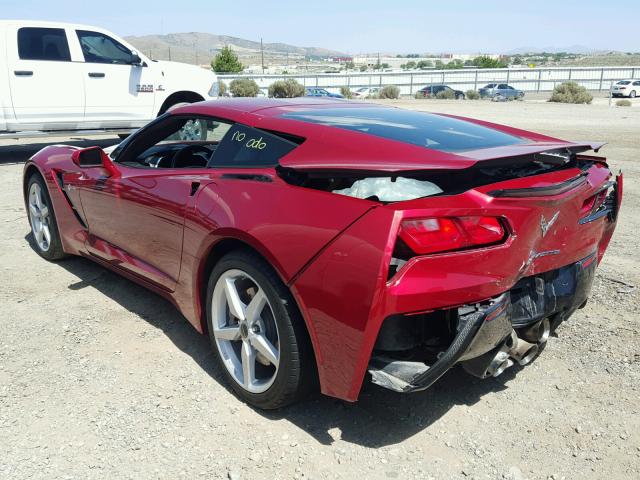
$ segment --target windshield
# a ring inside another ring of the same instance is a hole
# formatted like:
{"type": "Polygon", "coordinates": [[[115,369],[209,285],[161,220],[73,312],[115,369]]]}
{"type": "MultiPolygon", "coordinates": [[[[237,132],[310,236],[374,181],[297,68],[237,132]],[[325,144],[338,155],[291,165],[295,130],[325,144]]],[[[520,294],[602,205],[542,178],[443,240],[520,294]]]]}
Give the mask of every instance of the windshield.
{"type": "Polygon", "coordinates": [[[345,107],[298,111],[282,114],[284,118],[297,120],[350,130],[437,150],[453,152],[510,145],[525,142],[521,138],[466,121],[439,115],[393,108],[373,108],[345,107]]]}

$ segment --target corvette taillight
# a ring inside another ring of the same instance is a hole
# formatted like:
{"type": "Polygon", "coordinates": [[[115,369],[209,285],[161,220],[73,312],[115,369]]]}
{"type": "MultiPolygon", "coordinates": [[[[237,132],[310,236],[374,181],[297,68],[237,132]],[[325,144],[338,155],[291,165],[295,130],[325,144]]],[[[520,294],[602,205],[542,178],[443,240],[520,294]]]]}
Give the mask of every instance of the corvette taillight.
{"type": "Polygon", "coordinates": [[[500,218],[485,216],[466,216],[464,217],[450,217],[407,219],[402,221],[399,234],[404,243],[416,254],[428,254],[446,252],[490,245],[500,243],[506,238],[507,233],[500,218]]]}
{"type": "Polygon", "coordinates": [[[597,211],[602,205],[606,199],[608,193],[608,189],[604,189],[598,193],[588,198],[584,201],[580,211],[580,218],[587,216],[597,211]]]}

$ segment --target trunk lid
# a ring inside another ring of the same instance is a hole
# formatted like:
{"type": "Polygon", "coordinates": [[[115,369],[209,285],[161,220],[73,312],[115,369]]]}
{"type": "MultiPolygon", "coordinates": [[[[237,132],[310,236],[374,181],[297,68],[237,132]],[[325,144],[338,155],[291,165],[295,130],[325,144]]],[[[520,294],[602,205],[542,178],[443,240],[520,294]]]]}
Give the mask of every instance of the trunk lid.
{"type": "Polygon", "coordinates": [[[336,151],[329,155],[325,151],[320,155],[308,155],[303,156],[289,155],[281,159],[279,165],[282,168],[300,171],[358,171],[391,173],[396,172],[413,172],[427,170],[460,170],[493,160],[510,159],[526,161],[529,156],[531,161],[534,155],[547,152],[562,151],[576,154],[592,150],[597,151],[605,144],[600,142],[582,142],[576,143],[559,141],[555,141],[526,143],[492,148],[487,148],[454,153],[432,150],[422,147],[414,147],[424,152],[428,151],[430,155],[421,155],[414,158],[400,158],[387,155],[380,156],[368,154],[354,155],[350,152],[349,157],[345,158],[336,151]]]}

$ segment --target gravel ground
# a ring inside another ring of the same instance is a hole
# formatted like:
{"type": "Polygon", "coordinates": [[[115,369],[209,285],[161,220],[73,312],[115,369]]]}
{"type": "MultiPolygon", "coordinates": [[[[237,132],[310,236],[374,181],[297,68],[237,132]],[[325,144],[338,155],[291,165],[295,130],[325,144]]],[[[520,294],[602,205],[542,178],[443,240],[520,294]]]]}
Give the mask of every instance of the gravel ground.
{"type": "MultiPolygon", "coordinates": [[[[1,141],[0,152],[0,264],[0,478],[129,478],[322,479],[326,478],[543,479],[640,478],[640,359],[639,272],[640,190],[639,186],[640,108],[608,108],[605,102],[587,106],[553,105],[534,101],[508,103],[400,100],[392,103],[405,107],[473,116],[571,139],[593,139],[611,142],[603,151],[615,169],[625,170],[625,200],[617,231],[597,276],[591,302],[560,328],[539,359],[525,368],[510,368],[500,378],[481,381],[454,369],[427,392],[403,396],[366,384],[358,403],[350,404],[320,396],[278,412],[259,412],[238,401],[223,384],[205,338],[199,336],[167,301],[83,259],[75,258],[55,264],[44,261],[31,249],[20,189],[22,162],[43,145],[1,141]]],[[[102,146],[116,141],[102,139],[102,146]]]]}

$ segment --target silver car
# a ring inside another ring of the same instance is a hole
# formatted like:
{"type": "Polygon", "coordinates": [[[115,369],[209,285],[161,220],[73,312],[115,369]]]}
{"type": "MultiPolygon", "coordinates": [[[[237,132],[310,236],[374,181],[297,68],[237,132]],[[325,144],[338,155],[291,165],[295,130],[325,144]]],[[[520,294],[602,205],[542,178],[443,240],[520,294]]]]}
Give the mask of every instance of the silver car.
{"type": "Polygon", "coordinates": [[[505,83],[490,83],[477,90],[482,98],[491,98],[495,100],[510,99],[519,99],[524,97],[525,92],[514,88],[505,83]]]}
{"type": "Polygon", "coordinates": [[[640,94],[640,80],[634,79],[626,79],[616,82],[611,88],[611,95],[614,97],[625,97],[634,98],[640,94]]]}

